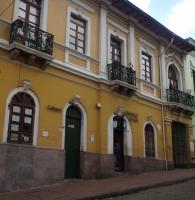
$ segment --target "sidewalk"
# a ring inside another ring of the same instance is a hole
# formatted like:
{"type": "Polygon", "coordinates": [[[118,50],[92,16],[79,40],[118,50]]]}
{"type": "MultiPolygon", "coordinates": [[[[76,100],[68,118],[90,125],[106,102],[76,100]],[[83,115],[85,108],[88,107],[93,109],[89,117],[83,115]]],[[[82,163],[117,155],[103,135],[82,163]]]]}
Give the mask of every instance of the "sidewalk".
{"type": "Polygon", "coordinates": [[[195,179],[195,169],[186,169],[184,170],[176,170],[165,172],[166,171],[144,173],[139,175],[127,175],[115,178],[98,180],[91,180],[69,181],[64,181],[63,183],[41,188],[28,190],[17,192],[13,192],[0,194],[0,200],[59,200],[92,199],[100,199],[104,197],[116,196],[121,194],[125,194],[137,192],[143,190],[154,187],[178,183],[192,179],[195,179]]]}

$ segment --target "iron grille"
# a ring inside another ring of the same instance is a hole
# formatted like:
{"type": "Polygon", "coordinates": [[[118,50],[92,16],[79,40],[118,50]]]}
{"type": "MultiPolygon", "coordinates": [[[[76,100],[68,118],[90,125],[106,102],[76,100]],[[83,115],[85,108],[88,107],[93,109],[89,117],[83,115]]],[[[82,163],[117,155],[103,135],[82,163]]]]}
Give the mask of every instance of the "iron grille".
{"type": "Polygon", "coordinates": [[[53,35],[41,30],[38,28],[26,23],[19,19],[18,19],[11,24],[11,25],[10,44],[14,42],[17,42],[22,44],[25,46],[29,47],[47,54],[52,55],[53,49],[53,40],[54,36],[53,35]]]}
{"type": "Polygon", "coordinates": [[[181,91],[177,89],[172,88],[168,88],[166,92],[167,92],[167,101],[169,102],[173,102],[178,103],[191,108],[195,108],[195,100],[193,96],[188,93],[181,91]]]}
{"type": "Polygon", "coordinates": [[[112,63],[107,65],[108,69],[108,79],[111,81],[117,80],[127,83],[131,85],[136,86],[136,72],[131,68],[133,67],[126,67],[122,65],[118,62],[116,62],[116,61],[112,63]]]}

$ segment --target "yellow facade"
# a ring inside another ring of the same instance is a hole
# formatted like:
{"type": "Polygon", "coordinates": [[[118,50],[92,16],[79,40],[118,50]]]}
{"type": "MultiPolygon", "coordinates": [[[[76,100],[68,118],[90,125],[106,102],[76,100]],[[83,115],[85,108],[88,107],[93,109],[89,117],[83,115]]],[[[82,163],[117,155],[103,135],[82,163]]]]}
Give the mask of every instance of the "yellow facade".
{"type": "MultiPolygon", "coordinates": [[[[127,20],[121,13],[119,14],[105,3],[101,4],[96,1],[89,0],[87,1],[49,0],[42,3],[47,8],[46,17],[41,20],[46,20],[45,31],[54,35],[53,52],[52,57],[47,64],[47,68],[43,70],[38,67],[24,63],[26,58],[24,54],[20,54],[18,58],[14,60],[10,59],[12,50],[9,45],[10,29],[15,13],[17,13],[16,4],[11,5],[0,18],[0,89],[1,93],[0,104],[0,139],[1,143],[7,143],[6,140],[7,133],[5,131],[8,124],[6,117],[8,98],[12,91],[23,91],[24,80],[28,80],[31,84],[29,90],[37,97],[39,105],[38,134],[35,148],[57,150],[64,152],[64,137],[66,137],[65,127],[66,115],[66,109],[71,101],[77,100],[75,105],[80,104],[86,113],[86,129],[84,130],[85,138],[85,145],[81,151],[91,155],[98,156],[102,167],[96,169],[96,175],[91,177],[98,177],[98,169],[102,172],[112,170],[106,167],[106,163],[111,161],[107,158],[101,161],[101,156],[112,156],[114,152],[110,152],[109,145],[113,145],[110,129],[109,121],[117,114],[122,113],[130,126],[129,141],[124,141],[124,146],[130,143],[130,149],[127,150],[125,156],[137,159],[133,171],[143,171],[145,166],[143,162],[138,160],[146,159],[147,162],[155,163],[159,161],[159,170],[173,165],[172,121],[183,123],[187,128],[187,134],[190,139],[191,135],[191,116],[171,111],[169,105],[162,100],[161,60],[162,56],[160,49],[162,46],[166,47],[167,43],[166,38],[162,41],[145,27],[138,26],[133,19],[127,20]],[[109,40],[111,36],[116,36],[121,41],[123,52],[122,58],[123,62],[122,65],[127,66],[131,61],[136,72],[136,87],[130,96],[113,91],[111,82],[107,78],[107,71],[102,73],[106,76],[101,76],[102,68],[101,63],[101,51],[106,51],[106,63],[110,64],[109,51],[110,51],[109,40]],[[68,39],[69,15],[73,11],[87,20],[87,31],[86,54],[80,53],[70,48],[68,39]],[[145,134],[144,129],[146,124],[152,124],[155,134],[154,140],[155,146],[155,158],[147,158],[145,154],[145,134]],[[147,52],[151,56],[152,62],[152,82],[148,82],[142,78],[142,63],[141,52],[147,52]],[[101,47],[101,32],[106,28],[106,43],[104,48],[101,47]],[[106,13],[106,27],[101,26],[101,22],[102,12],[106,13]],[[51,106],[59,110],[57,111],[49,109],[51,106]],[[43,134],[47,132],[46,136],[43,134]]],[[[177,55],[182,63],[183,53],[178,47],[170,49],[166,53],[168,59],[176,59],[172,54],[177,55]]],[[[6,1],[0,0],[0,13],[9,5],[11,1],[6,1]]],[[[191,161],[189,145],[188,146],[188,157],[191,161]]],[[[39,52],[35,52],[35,56],[39,56],[39,52]]],[[[88,164],[93,168],[94,164],[88,164]]],[[[153,170],[152,166],[149,170],[153,170]]],[[[81,177],[84,177],[81,172],[81,177]]]]}

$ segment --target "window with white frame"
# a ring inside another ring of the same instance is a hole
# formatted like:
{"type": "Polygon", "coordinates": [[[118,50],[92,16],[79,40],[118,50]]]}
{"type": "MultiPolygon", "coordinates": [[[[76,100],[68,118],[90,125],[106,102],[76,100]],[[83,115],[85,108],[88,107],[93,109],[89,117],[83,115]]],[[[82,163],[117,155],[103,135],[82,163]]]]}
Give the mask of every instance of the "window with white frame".
{"type": "Polygon", "coordinates": [[[142,51],[141,54],[141,69],[142,79],[146,81],[151,83],[153,81],[152,78],[152,56],[146,52],[142,51]]]}
{"type": "Polygon", "coordinates": [[[19,5],[19,9],[18,18],[27,23],[28,24],[32,25],[34,27],[39,27],[40,25],[41,8],[41,0],[30,0],[32,1],[24,0],[20,0],[19,5]]]}
{"type": "Polygon", "coordinates": [[[70,20],[69,40],[69,47],[72,49],[84,54],[86,53],[86,44],[85,46],[86,40],[86,20],[79,16],[74,14],[75,13],[71,13],[70,20]]]}
{"type": "Polygon", "coordinates": [[[121,42],[117,37],[113,36],[111,36],[110,46],[111,46],[110,58],[112,62],[118,61],[117,62],[121,63],[121,42]]]}

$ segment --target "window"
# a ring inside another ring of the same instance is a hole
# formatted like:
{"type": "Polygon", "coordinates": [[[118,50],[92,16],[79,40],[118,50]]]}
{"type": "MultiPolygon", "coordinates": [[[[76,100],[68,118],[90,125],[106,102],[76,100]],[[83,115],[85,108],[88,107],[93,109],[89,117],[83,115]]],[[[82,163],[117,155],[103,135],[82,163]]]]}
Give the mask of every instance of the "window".
{"type": "Polygon", "coordinates": [[[110,57],[112,61],[112,62],[116,61],[120,63],[121,63],[121,41],[115,37],[113,36],[111,36],[111,48],[110,57]]]}
{"type": "Polygon", "coordinates": [[[155,141],[154,134],[154,130],[151,124],[147,124],[145,127],[145,156],[148,157],[155,157],[155,141]]]}
{"type": "Polygon", "coordinates": [[[39,27],[40,25],[40,21],[41,5],[41,0],[20,0],[19,9],[19,13],[18,18],[27,23],[35,27],[39,27]]]}
{"type": "Polygon", "coordinates": [[[195,92],[195,70],[192,70],[193,80],[194,90],[194,94],[195,92]]]}
{"type": "Polygon", "coordinates": [[[169,88],[170,88],[178,89],[178,82],[176,74],[173,66],[171,66],[173,65],[169,66],[168,75],[168,79],[169,83],[167,84],[169,84],[169,88]]]}
{"type": "Polygon", "coordinates": [[[150,82],[152,82],[152,61],[151,63],[152,58],[151,55],[150,55],[147,53],[142,51],[141,61],[142,77],[145,81],[150,82]]]}
{"type": "Polygon", "coordinates": [[[8,136],[7,141],[11,143],[13,143],[32,144],[33,140],[34,119],[35,107],[35,103],[32,97],[28,94],[23,92],[18,92],[12,99],[9,105],[10,112],[8,130],[8,136]]]}
{"type": "Polygon", "coordinates": [[[70,48],[75,50],[81,53],[85,54],[86,50],[85,50],[86,32],[86,21],[80,17],[74,14],[71,14],[70,25],[69,43],[70,48]]]}

